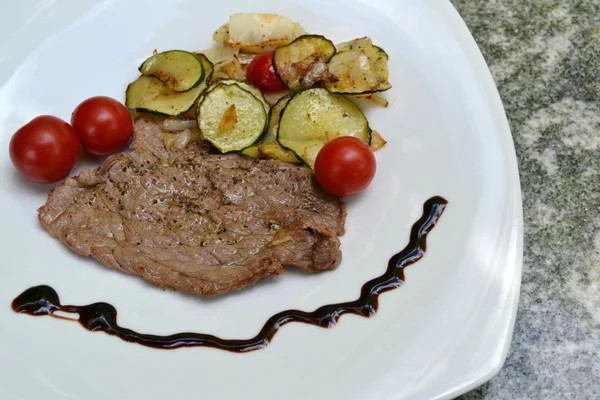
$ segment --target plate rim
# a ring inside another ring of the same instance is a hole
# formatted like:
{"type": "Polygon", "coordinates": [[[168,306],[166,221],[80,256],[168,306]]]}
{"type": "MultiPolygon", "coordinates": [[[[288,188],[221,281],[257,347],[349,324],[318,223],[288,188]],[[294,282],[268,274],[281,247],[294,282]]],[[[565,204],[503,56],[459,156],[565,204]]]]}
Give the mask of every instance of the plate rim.
{"type": "Polygon", "coordinates": [[[499,374],[507,358],[512,341],[520,297],[520,290],[522,281],[524,229],[522,195],[518,163],[514,141],[503,102],[490,69],[481,50],[463,18],[450,0],[440,3],[433,0],[424,0],[432,4],[445,15],[449,24],[453,26],[461,37],[460,43],[467,52],[469,61],[477,68],[486,87],[486,91],[492,95],[487,98],[492,101],[493,110],[502,122],[502,137],[509,145],[511,149],[507,163],[511,169],[510,176],[514,181],[514,189],[512,195],[512,206],[514,215],[517,220],[515,243],[511,243],[515,248],[515,256],[511,263],[508,259],[515,273],[511,289],[510,304],[511,312],[509,324],[503,336],[502,351],[485,372],[476,377],[472,378],[437,396],[433,399],[440,400],[451,399],[466,393],[486,383],[499,374]]]}
{"type": "Polygon", "coordinates": [[[519,301],[523,262],[523,215],[519,172],[514,143],[507,117],[497,88],[495,84],[490,70],[474,38],[470,32],[465,22],[450,1],[442,2],[431,0],[417,0],[422,3],[427,4],[440,11],[449,27],[453,28],[460,36],[460,45],[465,51],[469,63],[474,66],[481,79],[480,84],[484,84],[486,93],[486,99],[490,104],[490,108],[496,116],[501,115],[502,126],[502,140],[510,142],[511,150],[507,155],[506,163],[511,169],[509,178],[514,182],[514,189],[512,195],[512,208],[514,215],[518,220],[516,235],[516,243],[510,243],[516,246],[515,258],[511,263],[514,273],[514,277],[510,299],[511,305],[511,320],[503,338],[501,355],[494,359],[489,369],[478,377],[467,380],[448,391],[439,394],[436,399],[452,398],[468,391],[488,381],[500,372],[508,354],[512,339],[519,301]]]}

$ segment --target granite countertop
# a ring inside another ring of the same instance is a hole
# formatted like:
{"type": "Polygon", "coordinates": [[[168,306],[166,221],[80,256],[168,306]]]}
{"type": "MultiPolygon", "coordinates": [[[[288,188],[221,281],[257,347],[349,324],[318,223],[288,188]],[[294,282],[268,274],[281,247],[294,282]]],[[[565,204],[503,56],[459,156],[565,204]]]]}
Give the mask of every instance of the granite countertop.
{"type": "Polygon", "coordinates": [[[474,36],[489,66],[503,100],[515,143],[522,186],[525,234],[523,275],[520,301],[512,344],[505,364],[499,375],[483,386],[465,395],[460,399],[600,399],[600,0],[452,0],[474,36]]]}

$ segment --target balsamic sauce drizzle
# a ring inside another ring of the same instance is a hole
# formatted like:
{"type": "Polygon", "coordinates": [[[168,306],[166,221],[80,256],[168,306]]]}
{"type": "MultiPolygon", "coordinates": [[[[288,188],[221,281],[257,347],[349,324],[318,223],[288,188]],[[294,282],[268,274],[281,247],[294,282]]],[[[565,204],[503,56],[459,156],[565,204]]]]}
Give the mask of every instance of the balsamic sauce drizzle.
{"type": "Polygon", "coordinates": [[[426,251],[426,237],[437,223],[447,204],[444,198],[437,196],[426,201],[423,207],[423,215],[412,227],[409,244],[401,251],[390,258],[386,273],[363,284],[360,297],[353,301],[323,306],[312,312],[296,310],[286,310],[274,315],[268,319],[261,330],[255,337],[248,339],[223,339],[212,335],[199,333],[181,333],[164,336],[144,334],[119,326],[117,322],[117,310],[111,305],[103,302],[83,306],[61,305],[57,292],[51,287],[44,285],[37,286],[27,289],[13,300],[12,309],[18,313],[24,313],[36,316],[47,315],[61,318],[53,313],[57,311],[79,314],[78,322],[86,329],[92,331],[102,331],[126,341],[160,349],[170,349],[199,346],[216,348],[233,352],[244,352],[256,350],[266,347],[280,328],[290,322],[301,322],[326,328],[334,326],[341,315],[349,313],[369,318],[377,312],[379,294],[399,287],[404,280],[404,268],[420,260],[426,251]]]}

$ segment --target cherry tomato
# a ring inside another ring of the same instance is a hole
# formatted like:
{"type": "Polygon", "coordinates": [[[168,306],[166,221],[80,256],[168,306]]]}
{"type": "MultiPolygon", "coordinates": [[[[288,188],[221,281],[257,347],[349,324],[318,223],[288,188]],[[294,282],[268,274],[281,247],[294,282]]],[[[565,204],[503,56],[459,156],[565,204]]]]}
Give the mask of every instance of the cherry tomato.
{"type": "Polygon", "coordinates": [[[97,155],[108,155],[116,153],[124,147],[128,142],[132,134],[132,119],[127,108],[123,104],[116,100],[109,97],[97,96],[88,99],[79,104],[72,114],[71,123],[75,131],[81,142],[83,148],[89,153],[97,155]]]}
{"type": "Polygon", "coordinates": [[[329,193],[339,196],[348,196],[356,194],[365,189],[371,183],[376,171],[376,161],[373,153],[368,145],[360,139],[353,137],[339,137],[327,143],[319,152],[315,161],[314,171],[317,180],[322,187],[329,193]]]}
{"type": "Polygon", "coordinates": [[[37,183],[52,183],[64,179],[73,169],[77,163],[80,152],[80,143],[72,127],[65,121],[56,117],[48,115],[43,115],[35,118],[21,128],[12,136],[9,146],[9,152],[12,163],[23,176],[37,183]]]}
{"type": "Polygon", "coordinates": [[[248,82],[265,92],[276,92],[288,89],[276,74],[273,65],[273,52],[265,52],[256,56],[247,67],[246,76],[248,82]]]}

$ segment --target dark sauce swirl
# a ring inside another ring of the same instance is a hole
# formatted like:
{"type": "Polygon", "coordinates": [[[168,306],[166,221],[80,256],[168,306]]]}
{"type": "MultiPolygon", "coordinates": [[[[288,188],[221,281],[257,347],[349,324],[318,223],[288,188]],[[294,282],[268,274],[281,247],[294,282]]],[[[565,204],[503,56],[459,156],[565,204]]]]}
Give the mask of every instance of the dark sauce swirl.
{"type": "Polygon", "coordinates": [[[381,293],[399,287],[404,280],[404,268],[420,260],[426,251],[426,237],[436,224],[447,204],[446,200],[436,195],[425,202],[422,217],[413,225],[408,245],[400,252],[390,258],[386,273],[363,284],[360,297],[353,301],[322,306],[311,313],[297,310],[286,310],[272,316],[255,337],[248,339],[223,339],[212,335],[199,333],[181,333],[164,336],[144,334],[119,326],[117,322],[117,311],[112,305],[105,303],[98,303],[82,306],[61,305],[57,292],[51,287],[44,285],[29,288],[13,300],[12,307],[15,312],[33,315],[48,315],[57,317],[54,312],[59,311],[78,314],[80,324],[86,329],[92,331],[101,331],[127,341],[158,349],[170,349],[199,346],[215,348],[235,352],[244,352],[256,350],[266,347],[280,328],[290,322],[301,322],[326,328],[334,326],[341,315],[348,313],[368,317],[376,313],[378,306],[378,297],[381,293]]]}

